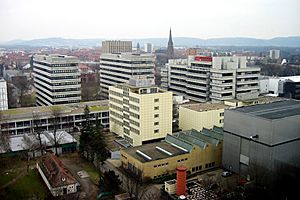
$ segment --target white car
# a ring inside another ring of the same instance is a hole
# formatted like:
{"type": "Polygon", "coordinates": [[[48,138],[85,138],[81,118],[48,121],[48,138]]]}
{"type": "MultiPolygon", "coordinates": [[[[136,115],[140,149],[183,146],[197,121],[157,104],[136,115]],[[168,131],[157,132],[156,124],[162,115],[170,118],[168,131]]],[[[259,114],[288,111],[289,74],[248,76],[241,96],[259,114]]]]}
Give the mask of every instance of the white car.
{"type": "Polygon", "coordinates": [[[231,175],[232,175],[232,173],[228,171],[224,171],[223,173],[222,171],[222,175],[223,177],[227,177],[231,175]]]}

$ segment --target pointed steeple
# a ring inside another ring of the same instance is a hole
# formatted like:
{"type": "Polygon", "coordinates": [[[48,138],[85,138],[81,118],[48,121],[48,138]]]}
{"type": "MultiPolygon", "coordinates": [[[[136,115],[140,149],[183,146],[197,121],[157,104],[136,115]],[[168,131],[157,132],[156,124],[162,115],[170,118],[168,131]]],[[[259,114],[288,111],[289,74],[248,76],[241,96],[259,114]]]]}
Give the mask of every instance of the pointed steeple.
{"type": "Polygon", "coordinates": [[[168,44],[167,50],[168,58],[171,59],[174,57],[174,51],[172,37],[171,27],[170,30],[168,44]]]}

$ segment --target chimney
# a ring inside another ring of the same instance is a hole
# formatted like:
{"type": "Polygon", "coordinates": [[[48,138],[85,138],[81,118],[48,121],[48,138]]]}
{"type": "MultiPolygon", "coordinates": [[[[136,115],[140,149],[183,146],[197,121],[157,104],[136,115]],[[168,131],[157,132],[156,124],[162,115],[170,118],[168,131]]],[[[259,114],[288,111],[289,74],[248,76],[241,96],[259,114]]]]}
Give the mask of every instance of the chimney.
{"type": "Polygon", "coordinates": [[[176,195],[178,196],[182,195],[186,195],[186,167],[180,166],[182,167],[177,167],[177,174],[176,191],[176,195]]]}

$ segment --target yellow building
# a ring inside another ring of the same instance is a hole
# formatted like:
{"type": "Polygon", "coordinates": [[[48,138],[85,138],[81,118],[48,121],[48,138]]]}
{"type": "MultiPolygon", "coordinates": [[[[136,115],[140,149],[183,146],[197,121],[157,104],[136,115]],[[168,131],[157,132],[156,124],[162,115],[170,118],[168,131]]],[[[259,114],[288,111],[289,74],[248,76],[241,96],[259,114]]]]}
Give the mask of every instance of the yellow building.
{"type": "Polygon", "coordinates": [[[193,104],[183,105],[179,107],[179,129],[184,130],[186,130],[195,129],[199,131],[203,129],[204,128],[212,129],[214,126],[223,127],[224,121],[224,109],[231,107],[220,103],[196,103],[198,104],[193,104]]]}
{"type": "Polygon", "coordinates": [[[231,107],[237,107],[248,106],[260,104],[265,104],[274,102],[278,101],[281,101],[285,98],[280,97],[264,96],[259,96],[258,98],[254,99],[247,100],[243,100],[233,99],[224,101],[224,104],[231,107]]]}
{"type": "Polygon", "coordinates": [[[223,131],[221,128],[215,127],[211,130],[206,129],[200,132],[193,130],[175,133],[172,135],[167,135],[164,141],[147,144],[140,146],[120,150],[121,155],[122,167],[131,172],[137,175],[140,175],[144,178],[149,178],[154,179],[176,173],[176,168],[179,166],[185,166],[187,169],[187,174],[191,174],[217,167],[220,167],[222,162],[223,131]]]}
{"type": "Polygon", "coordinates": [[[162,90],[154,85],[154,79],[132,79],[126,84],[121,84],[109,87],[109,99],[110,121],[110,131],[115,133],[123,137],[133,146],[141,145],[150,142],[158,141],[164,138],[167,134],[172,132],[172,92],[162,90]]]}

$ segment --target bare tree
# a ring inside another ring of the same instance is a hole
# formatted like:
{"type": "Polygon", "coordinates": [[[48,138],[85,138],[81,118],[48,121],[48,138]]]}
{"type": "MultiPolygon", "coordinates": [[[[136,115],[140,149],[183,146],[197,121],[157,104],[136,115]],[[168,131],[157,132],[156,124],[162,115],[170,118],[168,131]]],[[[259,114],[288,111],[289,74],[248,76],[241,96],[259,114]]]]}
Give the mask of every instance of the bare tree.
{"type": "Polygon", "coordinates": [[[10,146],[9,133],[7,129],[8,127],[5,119],[3,115],[2,111],[0,111],[0,152],[7,152],[10,148],[10,146]]]}
{"type": "Polygon", "coordinates": [[[39,145],[37,140],[34,139],[36,138],[32,138],[26,134],[23,137],[23,143],[24,141],[23,149],[26,150],[25,157],[26,155],[27,161],[27,174],[29,171],[29,165],[30,159],[31,157],[35,157],[35,150],[39,148],[38,147],[39,145]]]}
{"type": "Polygon", "coordinates": [[[129,195],[131,199],[140,200],[151,200],[156,199],[158,199],[153,197],[156,196],[158,194],[151,190],[151,186],[147,184],[143,184],[142,176],[142,172],[138,173],[138,175],[130,175],[129,172],[124,172],[123,175],[122,180],[123,184],[123,188],[129,195]]]}
{"type": "Polygon", "coordinates": [[[57,130],[59,129],[58,126],[60,126],[60,120],[62,112],[62,108],[58,106],[52,106],[51,109],[52,114],[53,118],[52,124],[53,126],[54,145],[55,149],[55,154],[58,155],[58,148],[59,136],[57,134],[57,130]]]}
{"type": "Polygon", "coordinates": [[[32,115],[33,115],[32,126],[32,131],[33,133],[36,137],[39,143],[39,149],[41,153],[41,157],[43,154],[43,147],[41,135],[42,134],[41,125],[41,121],[39,113],[35,112],[33,112],[32,115]]]}
{"type": "Polygon", "coordinates": [[[25,93],[26,93],[29,88],[29,84],[30,82],[28,81],[26,76],[16,76],[13,81],[13,83],[20,91],[20,103],[21,107],[23,106],[23,102],[25,93]]]}

